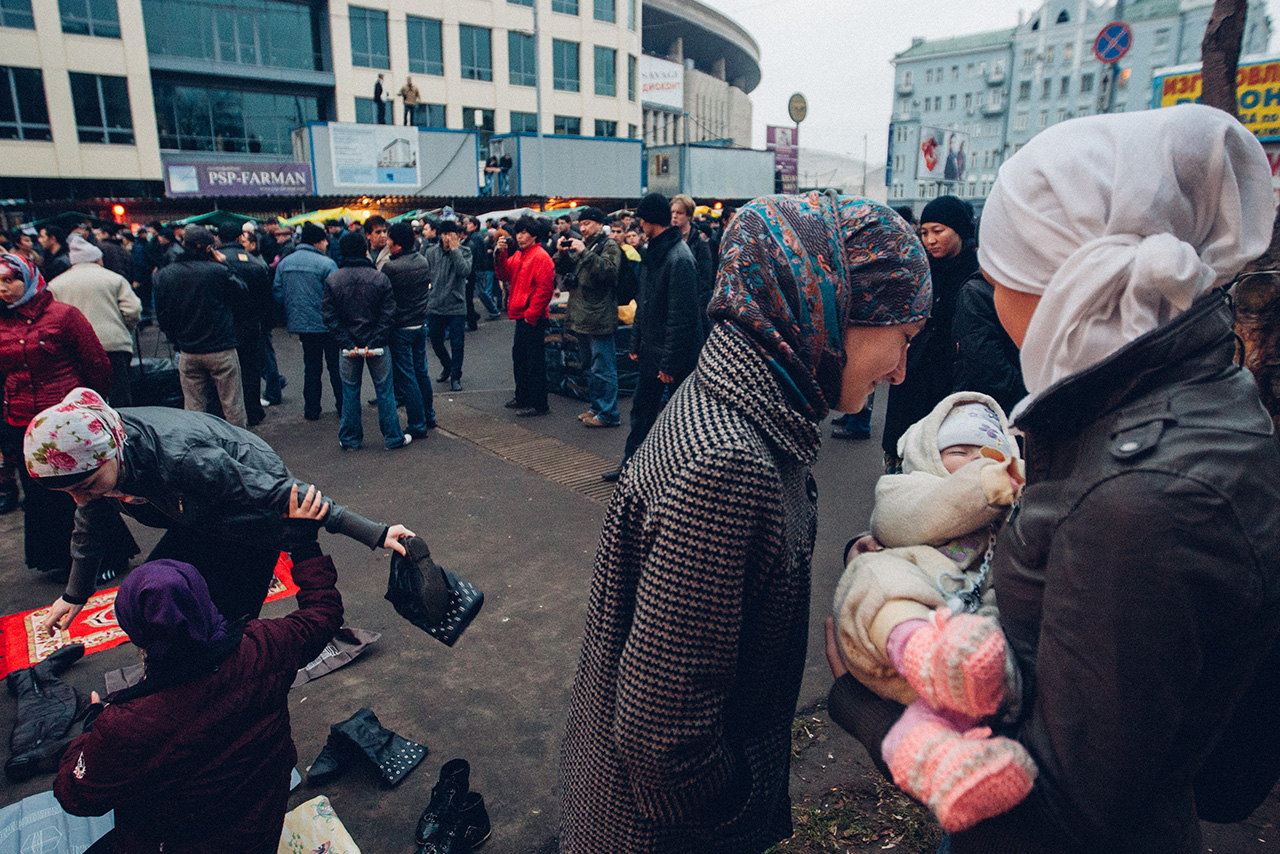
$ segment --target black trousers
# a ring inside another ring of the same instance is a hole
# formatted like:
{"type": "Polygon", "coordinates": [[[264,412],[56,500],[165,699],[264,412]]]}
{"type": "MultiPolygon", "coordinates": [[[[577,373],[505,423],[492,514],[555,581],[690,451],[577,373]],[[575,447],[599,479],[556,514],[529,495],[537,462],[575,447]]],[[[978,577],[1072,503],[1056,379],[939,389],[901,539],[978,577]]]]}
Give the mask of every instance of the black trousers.
{"type": "Polygon", "coordinates": [[[522,408],[545,410],[549,408],[547,393],[545,343],[546,319],[542,319],[534,326],[522,320],[516,321],[512,352],[513,368],[515,383],[515,398],[522,408]]]}
{"type": "Polygon", "coordinates": [[[237,348],[245,410],[248,422],[251,426],[260,422],[265,418],[265,411],[261,403],[262,348],[261,344],[262,324],[257,318],[236,322],[237,348]]]}
{"type": "Polygon", "coordinates": [[[148,556],[147,560],[172,559],[196,566],[208,585],[212,602],[230,622],[244,616],[255,619],[260,613],[280,551],[278,544],[254,545],[221,539],[185,526],[169,528],[148,556]]]}
{"type": "Polygon", "coordinates": [[[326,361],[330,383],[338,411],[341,412],[343,392],[339,369],[340,347],[331,333],[322,333],[298,333],[303,348],[304,368],[303,394],[304,398],[304,416],[312,421],[318,418],[321,411],[321,397],[322,393],[321,374],[326,361]]]}
{"type": "Polygon", "coordinates": [[[132,400],[129,369],[133,356],[132,351],[115,351],[107,353],[113,371],[111,385],[108,396],[109,403],[113,408],[128,407],[133,405],[132,400]]]}
{"type": "MultiPolygon", "coordinates": [[[[632,457],[647,436],[665,403],[669,387],[657,377],[658,370],[654,366],[641,363],[636,390],[633,396],[630,414],[630,429],[624,449],[623,464],[632,457]]],[[[679,384],[672,383],[671,390],[679,384]]]]}

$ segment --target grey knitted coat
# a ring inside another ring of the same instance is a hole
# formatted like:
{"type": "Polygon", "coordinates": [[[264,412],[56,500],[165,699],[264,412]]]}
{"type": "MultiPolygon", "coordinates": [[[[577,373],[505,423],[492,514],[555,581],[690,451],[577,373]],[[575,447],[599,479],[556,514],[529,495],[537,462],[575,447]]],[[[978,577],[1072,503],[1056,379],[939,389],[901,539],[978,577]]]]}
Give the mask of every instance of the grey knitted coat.
{"type": "Polygon", "coordinates": [[[696,370],[679,389],[624,472],[609,509],[597,555],[582,654],[575,679],[561,766],[561,850],[567,854],[715,854],[753,854],[792,834],[788,792],[790,729],[805,661],[810,589],[810,564],[816,528],[816,489],[809,471],[821,441],[817,426],[791,407],[763,359],[729,326],[718,324],[703,350],[696,370]]]}

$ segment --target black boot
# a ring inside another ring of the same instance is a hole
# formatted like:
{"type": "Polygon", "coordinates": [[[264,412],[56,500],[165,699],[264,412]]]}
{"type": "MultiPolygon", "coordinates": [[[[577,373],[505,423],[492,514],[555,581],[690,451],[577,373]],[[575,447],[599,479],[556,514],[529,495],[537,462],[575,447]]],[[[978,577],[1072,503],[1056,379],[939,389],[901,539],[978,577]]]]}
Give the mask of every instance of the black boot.
{"type": "Polygon", "coordinates": [[[415,838],[419,845],[425,844],[437,836],[455,798],[469,792],[469,763],[463,759],[454,759],[446,763],[441,769],[438,783],[433,787],[431,799],[421,815],[417,827],[415,838]]]}
{"type": "Polygon", "coordinates": [[[419,847],[417,854],[466,854],[483,844],[490,837],[491,825],[481,794],[469,791],[455,798],[436,836],[419,847]]]}
{"type": "Polygon", "coordinates": [[[391,787],[397,784],[424,758],[428,751],[426,747],[408,740],[382,726],[375,714],[370,709],[365,708],[360,710],[348,720],[333,726],[330,731],[347,739],[355,752],[361,754],[377,766],[386,784],[391,787]]]}

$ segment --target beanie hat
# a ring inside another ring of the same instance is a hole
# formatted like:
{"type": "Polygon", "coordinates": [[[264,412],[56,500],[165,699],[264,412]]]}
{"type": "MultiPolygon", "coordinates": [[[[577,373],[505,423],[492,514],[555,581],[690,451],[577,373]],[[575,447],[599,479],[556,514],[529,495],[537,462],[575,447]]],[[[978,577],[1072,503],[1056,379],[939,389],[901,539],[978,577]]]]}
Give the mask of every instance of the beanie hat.
{"type": "Polygon", "coordinates": [[[198,253],[217,244],[217,240],[213,233],[201,226],[191,226],[185,229],[183,240],[183,248],[189,252],[198,253]]]}
{"type": "Polygon", "coordinates": [[[314,223],[309,222],[302,225],[300,239],[303,244],[313,246],[324,240],[326,240],[328,236],[322,227],[314,223]]]}
{"type": "Polygon", "coordinates": [[[639,219],[652,224],[667,227],[671,225],[670,202],[662,193],[650,193],[644,197],[637,208],[636,213],[639,219]]]}
{"type": "Polygon", "coordinates": [[[1018,456],[1013,443],[1003,428],[996,412],[982,403],[972,402],[958,405],[951,409],[937,430],[937,446],[939,451],[958,445],[969,445],[992,448],[1000,451],[1007,457],[1018,456]]]}
{"type": "Polygon", "coordinates": [[[78,234],[74,234],[69,238],[68,245],[69,262],[73,265],[84,263],[92,263],[102,259],[103,255],[102,251],[78,234]]]}
{"type": "Polygon", "coordinates": [[[341,237],[339,244],[343,258],[357,259],[367,255],[367,242],[362,232],[358,231],[350,231],[341,237]]]}
{"type": "Polygon", "coordinates": [[[949,195],[939,197],[929,202],[922,211],[919,220],[920,225],[928,223],[938,223],[948,227],[955,231],[962,241],[969,241],[975,236],[974,217],[971,205],[958,197],[949,195]]]}
{"type": "Polygon", "coordinates": [[[599,223],[606,223],[606,217],[602,210],[593,206],[588,206],[579,210],[578,221],[588,220],[599,223]]]}

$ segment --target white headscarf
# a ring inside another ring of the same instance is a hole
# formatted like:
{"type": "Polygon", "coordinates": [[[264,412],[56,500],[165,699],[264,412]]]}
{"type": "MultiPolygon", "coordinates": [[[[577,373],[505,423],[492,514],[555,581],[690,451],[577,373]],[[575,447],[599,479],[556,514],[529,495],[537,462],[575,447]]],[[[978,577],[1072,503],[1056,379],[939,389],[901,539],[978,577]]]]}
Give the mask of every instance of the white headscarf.
{"type": "Polygon", "coordinates": [[[1013,290],[1041,296],[1020,351],[1024,378],[1030,396],[1017,411],[1058,381],[1098,363],[1134,339],[1161,326],[1185,311],[1195,298],[1228,281],[1269,246],[1275,209],[1269,164],[1260,144],[1240,123],[1218,109],[1192,104],[1149,111],[1087,117],[1064,122],[1039,134],[1002,167],[982,214],[979,265],[993,280],[1013,290]]]}

